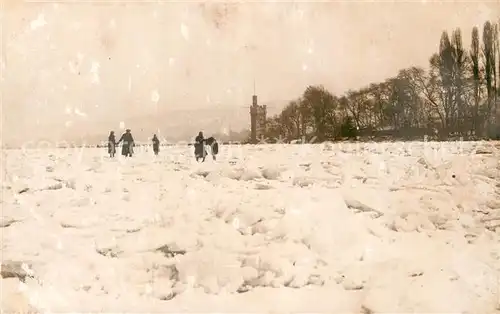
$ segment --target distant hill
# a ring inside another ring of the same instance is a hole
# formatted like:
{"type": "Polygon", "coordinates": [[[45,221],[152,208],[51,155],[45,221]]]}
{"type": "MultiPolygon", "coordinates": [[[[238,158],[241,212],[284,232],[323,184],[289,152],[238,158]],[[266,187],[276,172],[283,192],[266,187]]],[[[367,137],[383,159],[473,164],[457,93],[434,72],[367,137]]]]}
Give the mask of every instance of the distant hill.
{"type": "Polygon", "coordinates": [[[219,138],[233,134],[232,136],[239,136],[238,132],[250,128],[250,118],[246,108],[225,108],[219,109],[210,109],[190,111],[178,110],[156,115],[147,115],[139,117],[135,117],[124,122],[130,127],[135,137],[140,138],[148,138],[154,133],[159,133],[157,135],[170,141],[185,141],[193,139],[199,131],[203,131],[206,136],[214,136],[219,138]]]}
{"type": "MultiPolygon", "coordinates": [[[[131,129],[135,139],[139,142],[148,142],[155,132],[162,140],[166,140],[170,142],[187,141],[192,141],[199,131],[203,131],[206,137],[213,136],[220,141],[243,141],[247,139],[250,127],[249,107],[242,106],[238,107],[223,106],[208,108],[167,110],[158,114],[146,114],[124,119],[125,127],[131,129]]],[[[119,127],[121,121],[119,117],[111,117],[105,120],[96,121],[88,117],[75,117],[70,124],[55,123],[36,127],[43,131],[43,136],[37,137],[35,131],[33,137],[28,139],[11,136],[11,140],[2,144],[9,147],[19,147],[24,144],[33,146],[33,141],[40,142],[66,142],[78,145],[86,144],[95,145],[107,140],[109,131],[114,130],[118,138],[123,131],[119,127]]],[[[269,108],[269,116],[282,109],[278,103],[269,108]]]]}
{"type": "MultiPolygon", "coordinates": [[[[233,110],[205,110],[192,112],[186,111],[177,111],[166,113],[160,116],[152,115],[147,115],[125,119],[125,128],[130,128],[136,142],[149,142],[153,134],[157,134],[162,141],[166,141],[171,143],[192,141],[199,131],[203,131],[206,137],[213,136],[221,142],[230,141],[243,141],[249,136],[249,117],[235,114],[233,110]]],[[[119,129],[120,121],[94,121],[86,119],[74,120],[71,125],[64,130],[35,138],[19,139],[11,143],[4,143],[5,147],[42,147],[52,147],[64,145],[97,145],[107,141],[109,131],[114,130],[118,139],[124,130],[119,129]]]]}

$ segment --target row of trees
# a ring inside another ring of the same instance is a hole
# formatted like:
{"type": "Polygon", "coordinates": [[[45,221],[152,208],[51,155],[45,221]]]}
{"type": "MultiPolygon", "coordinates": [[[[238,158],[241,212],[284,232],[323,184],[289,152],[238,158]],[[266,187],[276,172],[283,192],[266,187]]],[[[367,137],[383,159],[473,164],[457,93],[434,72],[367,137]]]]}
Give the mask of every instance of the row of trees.
{"type": "Polygon", "coordinates": [[[355,91],[351,90],[341,96],[335,96],[322,86],[308,86],[300,98],[290,102],[280,113],[268,119],[265,137],[282,137],[292,139],[314,136],[320,141],[333,138],[353,136],[358,132],[375,135],[387,134],[402,138],[425,134],[436,135],[443,139],[454,135],[466,137],[491,137],[498,136],[500,91],[500,51],[499,44],[500,20],[498,24],[487,21],[483,26],[481,39],[478,27],[473,28],[471,47],[465,48],[462,43],[462,32],[458,28],[450,34],[446,31],[442,33],[438,52],[431,56],[428,70],[417,67],[412,67],[401,70],[397,76],[355,91]]]}

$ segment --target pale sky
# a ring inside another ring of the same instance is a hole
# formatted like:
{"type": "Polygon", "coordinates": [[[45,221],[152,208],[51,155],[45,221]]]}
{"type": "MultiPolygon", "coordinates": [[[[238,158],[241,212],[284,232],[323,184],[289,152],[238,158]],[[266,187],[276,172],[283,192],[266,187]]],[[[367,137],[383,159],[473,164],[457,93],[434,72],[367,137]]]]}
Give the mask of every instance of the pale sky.
{"type": "Polygon", "coordinates": [[[437,51],[441,31],[462,28],[465,46],[469,48],[471,28],[476,25],[481,29],[486,20],[498,21],[500,17],[499,1],[441,2],[436,1],[391,3],[378,1],[286,2],[217,3],[211,2],[170,3],[166,1],[150,2],[130,1],[126,3],[99,1],[28,3],[21,1],[4,0],[2,53],[3,133],[4,142],[17,137],[59,135],[66,131],[71,137],[78,133],[77,122],[87,128],[104,128],[103,133],[107,133],[106,123],[113,123],[130,117],[155,114],[164,115],[170,110],[187,110],[192,108],[231,107],[246,112],[250,103],[255,78],[257,92],[261,103],[279,104],[298,97],[308,84],[322,84],[334,93],[340,94],[394,76],[399,69],[415,65],[427,67],[430,55],[437,51]]]}

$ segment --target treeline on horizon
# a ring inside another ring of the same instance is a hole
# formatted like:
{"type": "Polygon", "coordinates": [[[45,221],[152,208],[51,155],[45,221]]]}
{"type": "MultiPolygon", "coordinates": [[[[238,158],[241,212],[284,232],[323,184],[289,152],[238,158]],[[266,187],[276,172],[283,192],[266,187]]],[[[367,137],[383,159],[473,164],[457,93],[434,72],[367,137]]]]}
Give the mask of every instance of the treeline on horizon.
{"type": "Polygon", "coordinates": [[[471,35],[472,39],[470,47],[464,47],[462,41],[462,31],[458,28],[450,33],[445,31],[441,34],[439,50],[429,58],[429,68],[411,67],[400,70],[397,75],[379,83],[374,83],[359,90],[349,90],[342,96],[334,95],[322,86],[308,86],[300,97],[292,101],[278,114],[267,119],[264,138],[279,138],[287,141],[315,137],[317,142],[347,138],[366,137],[373,139],[417,139],[427,135],[436,140],[444,140],[452,138],[477,139],[498,139],[500,135],[499,121],[500,77],[500,50],[499,45],[500,19],[497,24],[489,21],[485,22],[481,30],[474,26],[471,35]]]}

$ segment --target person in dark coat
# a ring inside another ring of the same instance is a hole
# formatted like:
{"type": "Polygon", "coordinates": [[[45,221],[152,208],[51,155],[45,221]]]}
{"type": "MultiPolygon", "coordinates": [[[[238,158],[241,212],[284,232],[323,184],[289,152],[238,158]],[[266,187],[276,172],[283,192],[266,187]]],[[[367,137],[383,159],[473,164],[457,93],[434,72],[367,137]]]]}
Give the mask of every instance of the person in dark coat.
{"type": "Polygon", "coordinates": [[[203,132],[200,131],[198,135],[195,139],[195,142],[198,144],[200,144],[204,142],[205,141],[204,138],[203,132]]]}
{"type": "Polygon", "coordinates": [[[116,142],[114,131],[111,131],[108,138],[108,154],[109,154],[111,158],[113,158],[116,152],[116,147],[117,143],[116,142]]]}
{"type": "Polygon", "coordinates": [[[153,145],[153,150],[155,155],[158,155],[159,151],[160,142],[156,135],[155,133],[152,139],[153,145]]]}
{"type": "Polygon", "coordinates": [[[205,160],[206,153],[204,145],[205,144],[205,140],[203,134],[204,133],[200,131],[198,135],[195,139],[195,145],[194,143],[195,149],[195,153],[196,161],[198,161],[200,159],[205,160]]]}
{"type": "Polygon", "coordinates": [[[121,137],[117,143],[118,144],[123,141],[122,150],[122,155],[126,157],[132,157],[133,152],[134,140],[130,129],[127,129],[126,131],[121,137]]]}

